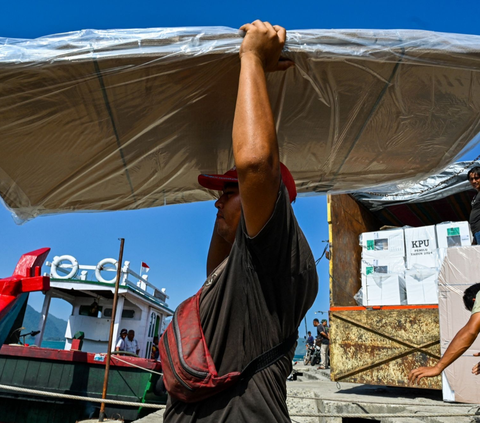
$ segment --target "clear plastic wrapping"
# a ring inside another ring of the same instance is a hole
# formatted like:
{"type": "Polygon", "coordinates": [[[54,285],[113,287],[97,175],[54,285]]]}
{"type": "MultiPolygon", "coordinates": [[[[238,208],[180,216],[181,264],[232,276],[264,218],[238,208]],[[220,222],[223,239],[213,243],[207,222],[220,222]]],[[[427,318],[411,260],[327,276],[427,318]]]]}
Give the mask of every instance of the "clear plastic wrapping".
{"type": "Polygon", "coordinates": [[[354,295],[355,301],[365,306],[374,305],[397,305],[404,304],[413,305],[438,304],[438,275],[445,258],[452,247],[459,248],[470,246],[472,238],[468,222],[445,222],[434,225],[419,227],[406,227],[373,232],[362,233],[359,237],[360,245],[362,249],[362,259],[360,267],[361,291],[354,295]]]}
{"type": "Polygon", "coordinates": [[[389,206],[412,203],[418,203],[434,201],[440,199],[465,191],[472,190],[470,183],[467,178],[468,171],[474,166],[479,166],[480,162],[457,162],[450,165],[437,174],[433,174],[422,180],[411,182],[403,182],[387,184],[373,188],[368,192],[358,192],[352,193],[352,196],[363,204],[372,211],[376,211],[389,206]]]}
{"type": "MultiPolygon", "coordinates": [[[[231,134],[239,71],[238,51],[242,40],[236,29],[218,27],[97,31],[87,30],[27,40],[0,39],[0,195],[21,221],[46,213],[80,210],[124,210],[211,199],[213,195],[197,186],[199,172],[223,172],[232,167],[231,134]]],[[[270,73],[267,77],[270,96],[276,120],[281,158],[292,171],[300,195],[331,191],[352,191],[400,179],[419,179],[442,169],[475,143],[480,129],[480,36],[444,34],[421,31],[310,30],[289,32],[284,54],[297,64],[284,73],[270,73]]]]}

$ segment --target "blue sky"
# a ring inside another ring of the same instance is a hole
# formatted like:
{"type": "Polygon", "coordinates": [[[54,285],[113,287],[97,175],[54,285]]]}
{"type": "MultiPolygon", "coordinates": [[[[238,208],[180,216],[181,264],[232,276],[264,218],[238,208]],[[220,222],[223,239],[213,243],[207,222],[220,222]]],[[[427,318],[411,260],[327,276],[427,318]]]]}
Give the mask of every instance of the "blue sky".
{"type": "MultiPolygon", "coordinates": [[[[26,38],[90,28],[99,29],[195,26],[225,26],[236,27],[258,18],[293,29],[339,28],[404,29],[419,29],[480,35],[478,20],[480,4],[477,0],[437,1],[406,1],[402,2],[343,0],[333,2],[313,1],[286,2],[220,1],[208,2],[98,1],[68,2],[55,0],[46,2],[30,1],[3,3],[0,18],[0,37],[26,38]]],[[[199,288],[205,276],[205,261],[215,214],[213,202],[172,206],[137,211],[105,213],[80,213],[41,217],[20,226],[15,224],[8,210],[0,205],[0,277],[10,276],[21,254],[40,247],[52,247],[52,256],[67,254],[75,256],[81,264],[94,264],[106,257],[118,257],[119,237],[126,238],[125,259],[131,260],[133,269],[137,271],[142,260],[150,266],[150,281],[161,287],[165,287],[170,297],[169,304],[173,308],[199,288]]],[[[320,257],[328,236],[325,196],[298,199],[294,206],[295,212],[316,257],[320,257]]],[[[311,310],[307,315],[309,330],[313,329],[311,322],[317,310],[328,310],[328,262],[324,258],[319,265],[320,291],[311,310]]],[[[67,309],[58,302],[51,307],[52,314],[66,318],[67,309]]],[[[41,305],[41,295],[37,294],[32,297],[31,304],[38,309],[41,305]]],[[[477,149],[463,157],[471,160],[476,154],[477,149]]]]}

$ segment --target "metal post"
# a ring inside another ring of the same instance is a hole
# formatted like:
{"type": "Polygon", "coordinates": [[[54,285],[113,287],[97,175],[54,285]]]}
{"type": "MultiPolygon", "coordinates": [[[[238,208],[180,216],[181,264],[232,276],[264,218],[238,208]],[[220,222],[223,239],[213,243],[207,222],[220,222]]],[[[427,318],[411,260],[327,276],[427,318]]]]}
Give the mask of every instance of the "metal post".
{"type": "MultiPolygon", "coordinates": [[[[106,358],[105,371],[103,390],[102,395],[102,399],[106,399],[110,364],[112,345],[113,339],[112,341],[117,306],[119,285],[120,281],[123,258],[124,242],[124,238],[120,238],[120,247],[119,258],[117,268],[117,274],[115,286],[114,300],[113,303],[111,321],[107,354],[106,358]]],[[[103,422],[105,417],[105,405],[102,401],[99,416],[99,422],[103,422]]]]}

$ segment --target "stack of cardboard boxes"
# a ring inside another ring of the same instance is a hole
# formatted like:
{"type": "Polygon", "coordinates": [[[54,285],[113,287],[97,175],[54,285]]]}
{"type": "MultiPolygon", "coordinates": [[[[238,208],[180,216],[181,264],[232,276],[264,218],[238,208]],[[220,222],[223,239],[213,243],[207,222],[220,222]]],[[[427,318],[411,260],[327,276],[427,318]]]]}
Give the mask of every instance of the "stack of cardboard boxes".
{"type": "Polygon", "coordinates": [[[438,274],[447,248],[471,245],[471,236],[468,222],[450,222],[435,225],[416,228],[408,227],[361,234],[360,239],[362,250],[361,280],[364,306],[383,305],[428,304],[438,304],[438,274]]]}

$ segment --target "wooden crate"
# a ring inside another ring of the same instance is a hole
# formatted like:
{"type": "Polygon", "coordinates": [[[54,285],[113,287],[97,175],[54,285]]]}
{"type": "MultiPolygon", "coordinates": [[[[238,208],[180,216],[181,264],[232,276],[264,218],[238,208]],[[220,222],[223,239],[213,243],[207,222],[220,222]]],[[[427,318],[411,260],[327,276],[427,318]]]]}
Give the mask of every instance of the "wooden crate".
{"type": "MultiPolygon", "coordinates": [[[[366,384],[408,387],[408,375],[411,370],[420,366],[434,365],[440,357],[439,319],[437,306],[403,306],[359,307],[353,298],[361,286],[360,275],[361,249],[359,242],[359,235],[364,232],[379,230],[382,224],[373,214],[349,195],[328,195],[328,212],[330,251],[330,336],[331,380],[366,384]]],[[[423,379],[420,386],[425,388],[441,389],[441,376],[429,379],[423,379]]]]}

